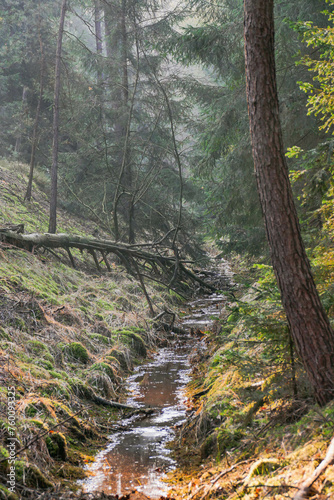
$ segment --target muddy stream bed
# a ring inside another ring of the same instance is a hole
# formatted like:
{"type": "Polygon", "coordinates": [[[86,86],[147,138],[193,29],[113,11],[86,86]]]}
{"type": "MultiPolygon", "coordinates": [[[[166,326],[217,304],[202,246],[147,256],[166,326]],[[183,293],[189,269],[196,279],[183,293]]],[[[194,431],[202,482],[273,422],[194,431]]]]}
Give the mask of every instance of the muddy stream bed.
{"type": "Polygon", "coordinates": [[[204,349],[205,345],[198,336],[191,334],[192,330],[209,328],[218,316],[226,297],[214,294],[189,303],[186,309],[187,314],[182,321],[183,328],[190,331],[188,335],[171,334],[168,340],[168,346],[159,349],[148,362],[136,368],[134,374],[127,378],[127,387],[129,394],[127,404],[136,407],[153,407],[155,412],[145,418],[135,415],[120,422],[124,429],[111,435],[109,445],[96,456],[95,462],[87,467],[92,475],[81,483],[85,492],[101,492],[122,495],[137,490],[152,498],[160,498],[168,493],[169,486],[164,480],[166,473],[176,467],[177,463],[172,457],[168,444],[175,437],[175,429],[186,419],[187,401],[184,393],[186,385],[190,381],[191,362],[189,358],[194,349],[204,349]]]}

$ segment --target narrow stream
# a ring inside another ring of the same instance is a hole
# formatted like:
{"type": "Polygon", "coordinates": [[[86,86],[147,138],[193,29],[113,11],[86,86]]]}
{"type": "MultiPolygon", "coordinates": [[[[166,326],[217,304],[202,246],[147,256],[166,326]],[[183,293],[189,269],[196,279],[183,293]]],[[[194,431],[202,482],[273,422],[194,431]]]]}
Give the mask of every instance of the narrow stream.
{"type": "MultiPolygon", "coordinates": [[[[183,391],[189,380],[190,370],[189,356],[194,347],[204,349],[204,344],[194,335],[174,335],[170,339],[169,346],[159,350],[151,361],[137,368],[127,382],[130,395],[126,404],[137,407],[152,407],[157,410],[148,417],[140,419],[137,415],[122,421],[121,425],[125,426],[126,430],[111,435],[109,446],[97,455],[95,462],[88,467],[93,476],[81,482],[85,492],[103,491],[105,493],[122,495],[137,490],[152,498],[159,498],[167,494],[168,486],[163,480],[166,473],[176,467],[176,463],[173,459],[167,445],[174,437],[174,428],[186,419],[186,399],[183,391]]],[[[182,320],[184,328],[205,330],[212,324],[214,317],[218,317],[224,297],[220,295],[211,295],[210,297],[199,299],[189,304],[187,314],[182,320]]]]}

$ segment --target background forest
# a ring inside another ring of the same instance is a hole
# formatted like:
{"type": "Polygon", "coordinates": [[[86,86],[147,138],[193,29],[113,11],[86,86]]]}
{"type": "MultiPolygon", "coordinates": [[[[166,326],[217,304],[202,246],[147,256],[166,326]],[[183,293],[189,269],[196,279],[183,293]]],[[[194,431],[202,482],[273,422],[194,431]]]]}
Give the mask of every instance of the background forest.
{"type": "MultiPolygon", "coordinates": [[[[73,400],[122,399],[122,378],[134,368],[131,356],[142,360],[159,341],[152,317],[168,305],[181,319],[184,312],[177,309],[189,290],[173,288],[180,255],[201,269],[209,260],[210,251],[229,260],[235,275],[214,331],[207,334],[207,353],[197,360],[191,390],[194,395],[195,416],[179,437],[180,464],[192,454],[199,463],[213,456],[227,467],[232,463],[244,464],[267,453],[282,458],[279,466],[259,468],[270,479],[268,497],[281,487],[283,499],[291,486],[271,476],[272,471],[299,464],[300,470],[313,455],[320,457],[332,434],[334,418],[333,402],[320,411],[290,335],[270,259],[255,179],[247,109],[243,25],[243,0],[185,0],[181,2],[149,0],[0,0],[0,211],[2,223],[24,223],[28,232],[66,232],[140,246],[147,242],[162,243],[175,254],[175,272],[166,289],[155,283],[141,286],[112,262],[107,275],[97,275],[93,262],[86,264],[78,250],[73,253],[78,269],[69,269],[67,253],[33,255],[4,246],[2,268],[0,356],[15,351],[15,377],[26,384],[20,393],[21,435],[29,427],[32,437],[42,426],[36,416],[45,415],[46,426],[60,421],[65,410],[57,404],[61,397],[69,416],[74,415],[73,400]],[[46,347],[34,337],[37,332],[51,331],[46,347]],[[136,340],[138,352],[130,352],[136,340]],[[292,455],[299,445],[303,451],[292,455]]],[[[321,299],[332,324],[334,316],[334,185],[333,181],[334,123],[334,1],[330,0],[275,1],[275,29],[276,69],[285,151],[303,237],[321,299]]],[[[245,477],[246,465],[234,483],[224,484],[227,498],[261,498],[253,488],[263,487],[262,478],[245,477]]],[[[69,461],[82,472],[83,457],[73,456],[73,436],[65,432],[69,450],[65,458],[54,452],[51,437],[44,447],[53,460],[69,461]]],[[[176,499],[188,493],[195,474],[184,470],[174,493],[176,499]]],[[[66,466],[62,476],[48,472],[71,488],[78,477],[66,466]]],[[[334,476],[328,476],[321,487],[330,495],[334,492],[334,476]]],[[[86,420],[94,428],[96,414],[104,426],[106,415],[95,410],[86,420]]],[[[40,487],[40,473],[29,469],[31,487],[40,487]]],[[[5,470],[6,451],[1,447],[0,474],[5,470]]],[[[196,471],[200,495],[203,469],[196,471]]],[[[302,478],[300,471],[290,481],[296,485],[302,478]]],[[[210,461],[207,473],[219,475],[210,461]]],[[[88,425],[85,439],[94,434],[88,425]]]]}
{"type": "MultiPolygon", "coordinates": [[[[158,239],[167,234],[167,242],[176,238],[186,251],[195,253],[199,240],[208,235],[213,236],[224,251],[234,250],[258,255],[266,251],[263,225],[255,185],[249,137],[244,75],[242,0],[230,0],[214,3],[195,1],[190,3],[111,1],[64,1],[66,10],[60,69],[58,171],[58,181],[62,204],[73,213],[85,214],[102,225],[112,238],[129,242],[158,239]]],[[[331,55],[331,41],[312,31],[312,26],[327,27],[331,2],[310,0],[296,6],[294,2],[277,3],[275,16],[277,72],[281,111],[286,147],[290,149],[290,168],[304,232],[309,244],[318,244],[324,224],[330,225],[332,140],[329,131],[331,120],[319,129],[319,113],[325,106],[327,115],[331,113],[331,74],[313,83],[313,78],[321,72],[316,63],[331,55]],[[314,103],[308,95],[319,98],[318,88],[328,88],[328,102],[314,103]]],[[[1,45],[1,110],[0,155],[30,163],[32,180],[36,168],[35,179],[47,183],[52,165],[52,146],[55,130],[53,115],[57,38],[59,34],[60,2],[39,1],[2,0],[0,33],[1,45]]],[[[31,182],[26,194],[28,200],[32,197],[31,182]]]]}

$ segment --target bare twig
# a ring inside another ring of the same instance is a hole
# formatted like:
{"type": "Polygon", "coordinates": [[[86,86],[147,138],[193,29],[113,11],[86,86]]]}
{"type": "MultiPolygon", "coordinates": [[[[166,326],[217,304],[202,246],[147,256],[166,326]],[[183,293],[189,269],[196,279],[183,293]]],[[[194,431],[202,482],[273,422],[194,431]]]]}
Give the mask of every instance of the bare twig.
{"type": "Polygon", "coordinates": [[[313,484],[326,469],[330,465],[334,462],[334,438],[332,438],[331,442],[328,448],[325,458],[319,465],[315,470],[312,475],[308,478],[300,485],[299,490],[293,498],[293,500],[302,500],[307,497],[308,493],[310,489],[313,484]]]}

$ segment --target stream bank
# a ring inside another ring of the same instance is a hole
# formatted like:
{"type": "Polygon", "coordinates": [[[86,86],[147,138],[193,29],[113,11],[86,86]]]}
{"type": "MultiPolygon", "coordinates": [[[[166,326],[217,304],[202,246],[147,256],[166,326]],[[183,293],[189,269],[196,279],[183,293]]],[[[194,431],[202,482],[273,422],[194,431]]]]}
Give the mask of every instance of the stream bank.
{"type": "MultiPolygon", "coordinates": [[[[86,467],[90,477],[80,483],[85,493],[102,492],[121,496],[136,491],[154,499],[167,495],[169,487],[166,481],[166,474],[177,467],[177,462],[172,455],[170,444],[175,438],[177,429],[183,425],[192,406],[185,394],[185,389],[190,380],[190,373],[195,357],[205,351],[206,347],[204,332],[213,327],[220,314],[225,299],[223,295],[213,294],[209,296],[203,296],[183,305],[182,320],[177,329],[186,330],[188,334],[172,333],[165,338],[166,345],[152,355],[151,359],[136,367],[133,374],[128,377],[127,382],[128,397],[126,404],[139,408],[152,408],[152,413],[143,417],[137,414],[124,418],[119,422],[120,430],[109,437],[109,444],[95,458],[94,462],[86,467]]],[[[224,283],[228,280],[224,274],[224,283]]],[[[213,277],[218,278],[214,272],[213,277]]]]}

